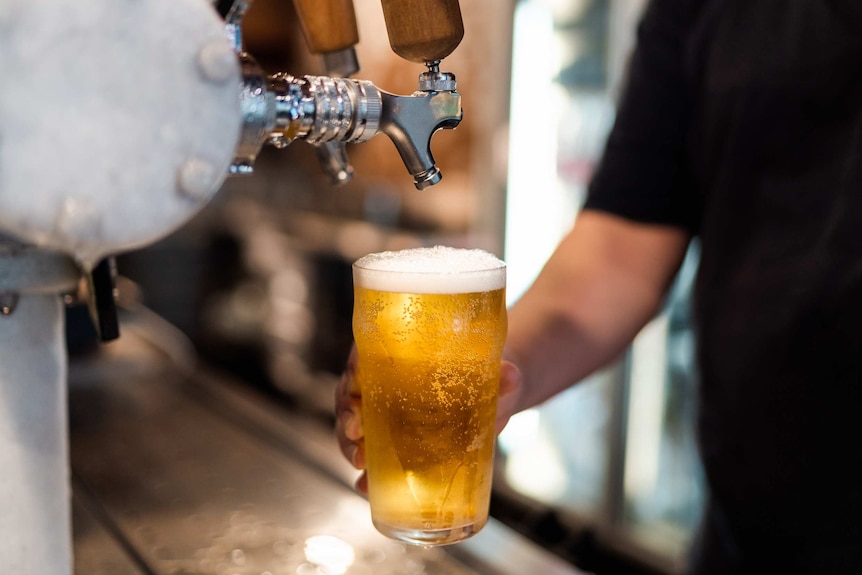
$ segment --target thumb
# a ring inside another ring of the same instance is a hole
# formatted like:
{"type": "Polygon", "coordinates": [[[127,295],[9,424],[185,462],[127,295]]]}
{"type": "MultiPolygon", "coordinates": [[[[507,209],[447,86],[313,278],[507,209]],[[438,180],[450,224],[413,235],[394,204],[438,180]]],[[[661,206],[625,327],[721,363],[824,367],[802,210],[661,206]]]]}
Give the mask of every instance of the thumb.
{"type": "Polygon", "coordinates": [[[496,424],[496,433],[500,433],[509,421],[510,417],[516,413],[518,404],[522,391],[523,384],[520,369],[513,363],[505,360],[501,362],[499,396],[498,400],[496,424]]]}

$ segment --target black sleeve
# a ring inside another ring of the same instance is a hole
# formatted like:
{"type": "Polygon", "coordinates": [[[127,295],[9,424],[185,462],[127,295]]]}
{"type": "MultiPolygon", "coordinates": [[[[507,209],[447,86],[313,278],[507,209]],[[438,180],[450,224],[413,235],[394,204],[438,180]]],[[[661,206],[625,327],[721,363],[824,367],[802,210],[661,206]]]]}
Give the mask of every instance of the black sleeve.
{"type": "Polygon", "coordinates": [[[686,151],[686,142],[692,109],[690,81],[687,72],[687,44],[700,4],[694,0],[655,0],[650,3],[638,28],[637,44],[630,63],[629,72],[615,122],[608,139],[604,153],[589,187],[585,208],[609,212],[635,221],[680,226],[696,232],[698,216],[686,151]]]}

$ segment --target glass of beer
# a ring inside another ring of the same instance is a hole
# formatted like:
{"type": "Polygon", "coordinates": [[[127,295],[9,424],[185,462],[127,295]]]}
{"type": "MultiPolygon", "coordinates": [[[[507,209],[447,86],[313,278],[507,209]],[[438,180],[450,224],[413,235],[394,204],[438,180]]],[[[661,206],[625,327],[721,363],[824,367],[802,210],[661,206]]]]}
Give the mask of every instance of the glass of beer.
{"type": "Polygon", "coordinates": [[[507,328],[505,296],[506,264],[487,252],[438,246],[367,255],[353,265],[355,295],[353,329],[359,360],[355,379],[361,392],[369,498],[373,523],[382,534],[405,542],[425,546],[455,543],[476,534],[487,522],[492,482],[496,411],[502,350],[507,328]]]}

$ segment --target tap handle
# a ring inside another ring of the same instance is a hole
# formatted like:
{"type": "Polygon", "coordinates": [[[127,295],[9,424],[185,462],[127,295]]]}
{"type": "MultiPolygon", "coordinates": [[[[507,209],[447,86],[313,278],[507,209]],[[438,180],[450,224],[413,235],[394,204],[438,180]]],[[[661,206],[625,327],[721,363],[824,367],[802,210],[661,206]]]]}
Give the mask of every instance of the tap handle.
{"type": "Polygon", "coordinates": [[[461,42],[464,32],[460,8],[458,0],[381,0],[391,48],[396,54],[409,61],[422,64],[441,60],[450,54],[461,42]]]}
{"type": "MultiPolygon", "coordinates": [[[[348,77],[357,72],[359,67],[354,46],[359,40],[355,12],[352,0],[294,0],[294,4],[308,48],[313,53],[323,55],[324,66],[328,74],[339,77],[348,77]]],[[[344,142],[324,142],[317,145],[317,153],[324,171],[332,185],[341,185],[351,180],[354,172],[349,162],[344,142]]]]}
{"type": "Polygon", "coordinates": [[[299,17],[302,30],[310,51],[316,54],[326,54],[352,48],[359,40],[356,18],[352,0],[293,0],[295,8],[299,17]]]}

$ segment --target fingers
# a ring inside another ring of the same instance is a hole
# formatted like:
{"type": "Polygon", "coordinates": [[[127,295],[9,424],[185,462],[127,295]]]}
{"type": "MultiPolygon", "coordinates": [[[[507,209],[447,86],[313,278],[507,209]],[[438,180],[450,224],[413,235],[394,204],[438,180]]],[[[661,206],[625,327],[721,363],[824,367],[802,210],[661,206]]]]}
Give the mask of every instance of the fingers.
{"type": "Polygon", "coordinates": [[[336,421],[336,436],[341,451],[351,464],[358,469],[364,469],[365,465],[364,454],[364,438],[361,423],[361,414],[360,407],[358,401],[343,409],[338,413],[336,421]]]}
{"type": "Polygon", "coordinates": [[[364,437],[361,424],[361,414],[358,403],[351,409],[342,411],[338,416],[336,423],[336,435],[341,451],[351,464],[358,469],[365,469],[364,448],[364,437]]]}
{"type": "Polygon", "coordinates": [[[359,442],[364,436],[361,419],[361,404],[360,400],[354,400],[350,402],[349,407],[342,412],[339,419],[341,424],[340,431],[344,435],[346,439],[352,442],[359,442]]]}
{"type": "Polygon", "coordinates": [[[364,442],[364,436],[361,419],[361,399],[355,376],[357,361],[355,346],[351,351],[345,369],[337,386],[335,395],[336,435],[340,450],[348,461],[358,469],[365,469],[364,442]]]}
{"type": "Polygon", "coordinates": [[[358,362],[358,354],[355,346],[353,346],[350,351],[340,383],[341,391],[343,394],[355,397],[360,397],[360,392],[356,380],[355,375],[358,362]]]}
{"type": "Polygon", "coordinates": [[[517,410],[518,402],[522,389],[522,378],[521,373],[515,364],[504,360],[501,364],[499,397],[496,424],[496,433],[500,433],[508,422],[510,418],[517,410]]]}
{"type": "Polygon", "coordinates": [[[355,489],[360,493],[367,496],[368,494],[367,475],[364,471],[360,476],[355,483],[355,489]]]}
{"type": "Polygon", "coordinates": [[[518,392],[521,384],[521,374],[519,368],[513,363],[504,359],[501,363],[500,382],[500,396],[511,396],[518,392]]]}
{"type": "MultiPolygon", "coordinates": [[[[364,470],[366,466],[364,444],[364,436],[361,417],[361,396],[356,380],[357,354],[354,346],[349,356],[346,367],[336,388],[336,435],[340,449],[347,460],[357,469],[364,470]]],[[[521,372],[515,364],[504,360],[501,364],[497,418],[495,423],[496,433],[500,433],[510,418],[517,410],[523,383],[521,372]]],[[[367,495],[367,478],[364,471],[357,480],[355,485],[358,492],[367,495]]]]}
{"type": "Polygon", "coordinates": [[[357,469],[364,470],[366,466],[364,452],[364,442],[360,441],[361,442],[352,442],[345,445],[342,449],[345,456],[352,465],[357,469]]]}

